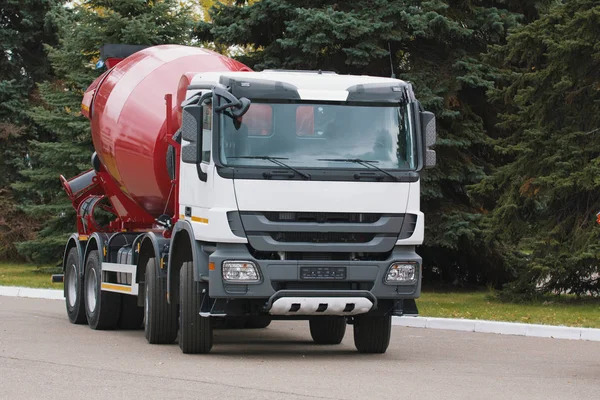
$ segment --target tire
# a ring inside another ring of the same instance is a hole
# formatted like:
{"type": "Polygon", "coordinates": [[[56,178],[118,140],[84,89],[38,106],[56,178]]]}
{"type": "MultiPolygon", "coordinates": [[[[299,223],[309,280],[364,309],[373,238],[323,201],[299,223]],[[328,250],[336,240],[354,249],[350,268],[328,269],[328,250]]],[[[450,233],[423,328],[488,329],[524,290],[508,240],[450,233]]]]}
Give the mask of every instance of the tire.
{"type": "Polygon", "coordinates": [[[121,298],[119,293],[101,291],[102,274],[99,255],[97,250],[92,250],[89,254],[86,264],[84,284],[84,291],[85,307],[88,323],[91,328],[95,330],[102,330],[115,328],[119,319],[121,303],[121,298]]]}
{"type": "Polygon", "coordinates": [[[269,316],[255,316],[253,317],[249,317],[244,326],[247,329],[262,329],[267,327],[271,324],[272,320],[273,319],[269,316]]]}
{"type": "Polygon", "coordinates": [[[207,353],[211,350],[213,342],[213,335],[212,322],[210,317],[200,317],[200,306],[204,297],[208,298],[208,285],[203,282],[196,282],[193,278],[193,266],[192,262],[185,262],[180,271],[180,330],[179,345],[183,353],[188,354],[192,354],[207,353]]]}
{"type": "Polygon", "coordinates": [[[391,315],[386,316],[361,316],[355,317],[354,332],[354,340],[357,350],[361,353],[385,353],[389,345],[391,333],[391,315]]]}
{"type": "Polygon", "coordinates": [[[345,336],[346,328],[346,322],[345,317],[339,316],[325,316],[321,317],[317,317],[309,319],[309,324],[311,336],[316,344],[340,344],[345,336]]]}
{"type": "Polygon", "coordinates": [[[177,305],[173,303],[169,304],[167,300],[167,282],[166,278],[158,278],[155,258],[151,258],[146,262],[145,279],[145,301],[144,299],[145,337],[150,344],[170,344],[174,343],[177,337],[177,322],[178,314],[177,305]]]}
{"type": "Polygon", "coordinates": [[[132,330],[137,330],[142,328],[143,321],[144,315],[144,308],[137,305],[137,296],[121,294],[121,309],[118,324],[119,329],[132,330]]]}
{"type": "Polygon", "coordinates": [[[84,283],[84,274],[79,274],[79,255],[76,247],[72,247],[67,255],[64,279],[65,297],[65,301],[67,313],[70,322],[74,324],[83,324],[87,323],[87,319],[83,297],[84,283]]]}

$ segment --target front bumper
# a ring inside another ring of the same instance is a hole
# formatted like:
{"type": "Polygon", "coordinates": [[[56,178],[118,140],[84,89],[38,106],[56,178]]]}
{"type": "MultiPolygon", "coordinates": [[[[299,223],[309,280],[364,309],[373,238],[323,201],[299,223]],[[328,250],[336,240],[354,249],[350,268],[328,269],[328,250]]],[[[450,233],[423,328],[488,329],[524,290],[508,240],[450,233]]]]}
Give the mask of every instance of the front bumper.
{"type": "Polygon", "coordinates": [[[421,288],[421,271],[422,259],[414,250],[412,246],[396,246],[386,260],[380,261],[336,261],[258,260],[252,257],[246,246],[242,244],[231,244],[219,243],[208,261],[215,267],[209,273],[208,277],[209,285],[209,296],[214,299],[224,298],[229,299],[264,299],[277,298],[276,294],[288,291],[310,291],[312,297],[325,297],[334,296],[342,290],[350,298],[353,292],[362,297],[359,293],[367,293],[377,300],[386,299],[394,300],[419,298],[421,288]],[[258,267],[260,275],[260,281],[255,283],[228,283],[223,281],[222,274],[222,262],[232,260],[240,260],[251,261],[258,267]],[[386,284],[384,280],[389,267],[394,262],[413,262],[418,264],[416,280],[409,284],[386,284]],[[344,279],[302,279],[300,273],[301,267],[346,267],[346,275],[344,279]]]}

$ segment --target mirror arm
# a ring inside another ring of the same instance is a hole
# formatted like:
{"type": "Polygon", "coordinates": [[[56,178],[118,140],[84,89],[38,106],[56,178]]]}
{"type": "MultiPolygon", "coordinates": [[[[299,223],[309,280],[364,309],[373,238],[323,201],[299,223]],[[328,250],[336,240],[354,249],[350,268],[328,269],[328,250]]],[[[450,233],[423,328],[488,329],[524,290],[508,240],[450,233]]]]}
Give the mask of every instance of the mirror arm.
{"type": "Polygon", "coordinates": [[[214,108],[215,112],[219,113],[228,108],[235,107],[239,107],[241,104],[240,100],[233,95],[233,94],[228,91],[221,88],[215,87],[213,93],[219,96],[224,98],[230,102],[228,103],[214,108]]]}
{"type": "Polygon", "coordinates": [[[239,99],[227,90],[217,87],[213,88],[213,93],[223,98],[228,102],[225,104],[215,107],[214,110],[216,113],[220,113],[227,109],[231,109],[230,113],[233,118],[238,118],[242,116],[247,112],[249,107],[251,103],[250,100],[244,97],[239,98],[239,99]]]}
{"type": "Polygon", "coordinates": [[[182,102],[181,106],[182,108],[189,105],[200,105],[202,106],[204,102],[208,99],[212,98],[212,92],[208,92],[202,95],[199,94],[202,92],[198,92],[190,97],[190,98],[182,102]]]}

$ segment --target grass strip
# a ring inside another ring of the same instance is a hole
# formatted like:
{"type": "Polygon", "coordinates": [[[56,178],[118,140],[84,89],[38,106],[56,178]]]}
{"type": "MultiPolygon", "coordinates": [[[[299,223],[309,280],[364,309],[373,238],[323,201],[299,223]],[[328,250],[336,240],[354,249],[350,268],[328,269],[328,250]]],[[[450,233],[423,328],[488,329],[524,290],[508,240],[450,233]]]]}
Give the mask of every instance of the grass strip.
{"type": "Polygon", "coordinates": [[[468,292],[445,292],[425,291],[417,302],[420,315],[428,317],[474,319],[499,321],[579,327],[600,328],[600,298],[577,298],[573,296],[553,296],[534,301],[522,303],[508,303],[497,300],[492,292],[488,291],[468,292]]]}

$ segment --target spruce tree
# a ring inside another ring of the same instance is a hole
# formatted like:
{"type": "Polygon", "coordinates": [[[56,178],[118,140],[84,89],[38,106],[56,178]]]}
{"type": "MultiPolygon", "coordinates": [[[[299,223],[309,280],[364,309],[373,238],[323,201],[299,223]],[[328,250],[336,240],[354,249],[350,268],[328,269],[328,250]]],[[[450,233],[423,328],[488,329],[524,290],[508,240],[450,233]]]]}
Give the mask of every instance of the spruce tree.
{"type": "Polygon", "coordinates": [[[493,70],[481,60],[481,55],[489,45],[504,43],[509,30],[527,18],[536,18],[536,1],[486,1],[474,2],[433,0],[424,2],[413,0],[362,0],[347,2],[328,0],[263,0],[250,6],[217,5],[210,10],[212,23],[202,22],[197,29],[198,39],[228,46],[245,46],[251,50],[238,59],[256,69],[275,68],[332,70],[336,72],[391,76],[391,64],[397,76],[412,82],[422,104],[437,115],[439,137],[437,147],[439,166],[425,174],[423,187],[424,209],[427,217],[425,246],[419,250],[424,258],[425,273],[430,280],[439,275],[446,280],[462,279],[475,283],[490,281],[501,282],[507,279],[502,256],[494,243],[485,241],[481,225],[483,210],[471,201],[467,187],[479,182],[492,167],[486,160],[491,148],[487,131],[493,124],[495,112],[487,101],[486,91],[493,87],[493,70]]]}
{"type": "Polygon", "coordinates": [[[600,50],[600,4],[593,0],[570,0],[556,5],[538,20],[515,31],[504,46],[493,47],[488,58],[500,69],[497,78],[498,89],[490,91],[490,96],[504,108],[499,127],[503,132],[496,144],[505,163],[472,190],[493,210],[486,219],[489,240],[499,241],[507,249],[515,249],[509,253],[517,280],[510,286],[513,294],[530,295],[553,292],[600,293],[600,248],[598,237],[600,232],[595,215],[600,209],[600,50]]]}
{"type": "Polygon", "coordinates": [[[193,24],[193,16],[188,8],[173,0],[166,0],[149,2],[134,0],[88,0],[75,4],[71,9],[59,6],[52,9],[50,16],[59,28],[58,35],[60,40],[58,46],[48,46],[48,54],[57,79],[39,84],[40,105],[31,109],[29,115],[48,135],[48,140],[30,142],[31,168],[20,171],[27,181],[15,183],[14,188],[24,198],[29,199],[24,207],[27,212],[45,223],[35,239],[18,244],[20,252],[36,262],[47,262],[59,260],[68,235],[75,230],[75,212],[63,191],[58,178],[61,174],[69,178],[91,167],[90,158],[93,151],[89,123],[80,113],[81,99],[86,88],[103,71],[95,68],[99,55],[99,48],[104,44],[113,43],[156,45],[170,43],[185,43],[189,41],[193,24]]]}
{"type": "Polygon", "coordinates": [[[43,47],[44,43],[56,44],[55,29],[46,17],[47,12],[54,6],[65,1],[45,0],[28,1],[20,0],[5,0],[0,8],[0,260],[17,259],[17,252],[13,242],[30,239],[37,226],[35,219],[24,215],[18,208],[19,200],[10,188],[11,184],[22,178],[17,171],[27,167],[28,141],[37,137],[41,134],[26,113],[31,96],[35,102],[34,82],[48,79],[52,73],[43,47]]]}

